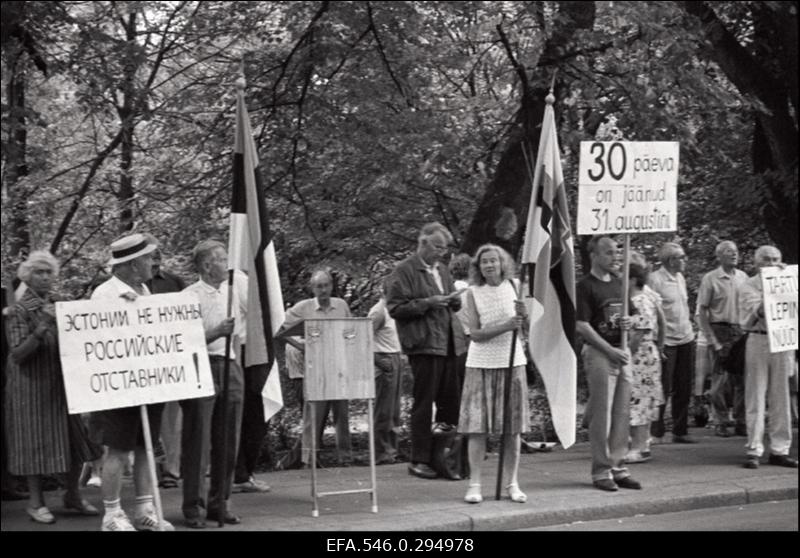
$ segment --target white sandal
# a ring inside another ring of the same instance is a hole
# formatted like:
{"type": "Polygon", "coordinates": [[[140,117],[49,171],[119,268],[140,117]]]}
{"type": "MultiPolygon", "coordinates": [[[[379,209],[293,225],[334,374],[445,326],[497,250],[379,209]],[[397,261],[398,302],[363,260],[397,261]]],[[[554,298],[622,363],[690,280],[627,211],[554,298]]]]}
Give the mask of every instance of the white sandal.
{"type": "Polygon", "coordinates": [[[521,491],[517,483],[512,483],[514,484],[510,484],[506,487],[510,498],[513,502],[520,503],[527,503],[527,495],[521,491]]]}
{"type": "Polygon", "coordinates": [[[477,504],[482,502],[483,498],[481,492],[481,483],[473,483],[475,484],[470,484],[467,492],[464,498],[465,502],[472,504],[477,504]]]}

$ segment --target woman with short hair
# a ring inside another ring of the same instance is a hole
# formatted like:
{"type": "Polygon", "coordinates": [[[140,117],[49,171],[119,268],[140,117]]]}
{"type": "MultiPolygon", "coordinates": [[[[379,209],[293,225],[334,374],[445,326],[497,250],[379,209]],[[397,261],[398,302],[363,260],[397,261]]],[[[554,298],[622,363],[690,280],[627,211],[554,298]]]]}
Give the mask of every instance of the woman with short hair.
{"type": "Polygon", "coordinates": [[[507,433],[501,443],[505,444],[506,459],[502,473],[507,482],[506,487],[508,495],[513,502],[524,503],[528,498],[518,485],[518,471],[520,455],[520,433],[529,431],[529,423],[525,367],[527,362],[519,335],[512,348],[512,332],[522,327],[527,318],[523,303],[517,299],[519,283],[512,279],[514,272],[514,262],[506,251],[492,243],[479,247],[470,267],[470,286],[467,292],[466,314],[471,337],[466,364],[465,379],[462,392],[458,431],[467,434],[470,471],[469,488],[464,498],[467,503],[480,503],[483,499],[481,489],[481,471],[488,434],[507,433]],[[508,426],[503,429],[504,415],[503,401],[505,385],[510,377],[510,394],[508,404],[508,426]],[[510,351],[514,354],[513,366],[509,374],[510,351]]]}
{"type": "Polygon", "coordinates": [[[45,504],[42,486],[42,475],[66,473],[66,491],[63,502],[65,508],[83,515],[99,515],[99,510],[81,497],[78,486],[83,463],[99,457],[99,448],[91,443],[79,415],[69,415],[68,411],[60,361],[54,306],[51,291],[59,271],[59,263],[53,255],[45,251],[35,251],[19,266],[18,276],[28,287],[15,305],[10,308],[7,323],[7,330],[10,352],[8,363],[5,409],[8,450],[8,468],[14,474],[27,476],[30,492],[30,500],[26,511],[33,521],[48,524],[55,522],[55,518],[45,504]]]}

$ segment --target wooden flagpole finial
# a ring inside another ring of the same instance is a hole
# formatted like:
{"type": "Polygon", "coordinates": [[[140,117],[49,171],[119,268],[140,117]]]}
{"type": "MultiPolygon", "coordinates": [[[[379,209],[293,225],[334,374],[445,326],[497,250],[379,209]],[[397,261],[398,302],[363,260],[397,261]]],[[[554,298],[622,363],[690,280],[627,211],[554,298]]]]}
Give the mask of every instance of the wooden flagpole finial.
{"type": "Polygon", "coordinates": [[[555,100],[554,91],[554,87],[558,69],[556,68],[552,77],[549,92],[545,99],[546,103],[553,106],[555,100]]]}
{"type": "Polygon", "coordinates": [[[240,63],[239,76],[235,82],[236,87],[238,90],[243,92],[246,87],[246,82],[244,70],[244,59],[243,56],[240,63]]]}

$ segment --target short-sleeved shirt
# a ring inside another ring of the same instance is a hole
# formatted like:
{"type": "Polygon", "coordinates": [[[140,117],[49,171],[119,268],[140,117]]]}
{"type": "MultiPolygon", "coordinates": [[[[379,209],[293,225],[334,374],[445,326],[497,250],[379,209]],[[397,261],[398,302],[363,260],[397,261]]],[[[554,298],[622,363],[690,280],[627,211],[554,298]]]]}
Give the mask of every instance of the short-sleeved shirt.
{"type": "MultiPolygon", "coordinates": [[[[589,274],[580,280],[576,287],[577,302],[576,315],[576,320],[588,322],[597,333],[606,341],[614,347],[621,347],[621,330],[619,326],[619,319],[622,314],[622,282],[618,277],[612,277],[609,282],[603,281],[593,275],[589,274]]],[[[635,307],[629,303],[629,311],[635,314],[635,307]]]]}
{"type": "Polygon", "coordinates": [[[698,291],[697,302],[698,307],[707,307],[709,311],[709,323],[739,324],[738,299],[737,288],[748,279],[747,275],[742,271],[736,268],[732,274],[727,273],[720,267],[707,273],[703,277],[698,291]]]}
{"type": "MultiPolygon", "coordinates": [[[[140,296],[133,288],[115,276],[112,276],[106,281],[95,288],[90,298],[92,300],[107,298],[119,298],[126,294],[131,293],[140,296]]],[[[145,284],[141,284],[143,291],[143,296],[152,294],[145,284]]]]}
{"type": "MultiPolygon", "coordinates": [[[[329,306],[323,309],[319,304],[316,298],[305,299],[297,303],[286,311],[284,324],[280,329],[287,330],[303,320],[314,318],[346,318],[351,317],[351,312],[346,302],[340,298],[331,297],[329,306]]],[[[290,378],[301,378],[304,374],[304,364],[303,353],[288,344],[286,350],[287,367],[290,378]]]]}
{"type": "MultiPolygon", "coordinates": [[[[228,289],[227,281],[223,281],[217,289],[201,279],[185,288],[185,292],[193,292],[197,294],[199,300],[204,330],[207,332],[228,317],[227,307],[228,289]]],[[[226,338],[222,336],[207,344],[207,351],[209,356],[225,356],[226,338]]],[[[235,321],[234,335],[238,336],[244,326],[240,311],[240,304],[234,302],[231,306],[231,316],[235,321]]],[[[236,343],[232,343],[229,355],[230,359],[236,359],[236,343]]],[[[234,283],[234,295],[236,292],[236,283],[234,283]]]]}
{"type": "Polygon", "coordinates": [[[747,332],[765,333],[767,329],[765,318],[758,316],[758,310],[763,302],[763,287],[760,274],[756,274],[741,284],[738,291],[740,326],[747,332]]]}
{"type": "Polygon", "coordinates": [[[688,302],[688,296],[684,276],[680,273],[673,275],[663,267],[649,275],[649,286],[660,295],[665,321],[665,346],[676,346],[688,343],[694,339],[694,335],[688,302]]]}
{"type": "Polygon", "coordinates": [[[400,353],[402,350],[399,340],[394,319],[389,314],[386,308],[385,299],[381,299],[369,310],[368,317],[379,327],[374,332],[374,353],[400,353]]]}
{"type": "Polygon", "coordinates": [[[346,302],[342,298],[331,297],[329,306],[323,309],[319,304],[316,298],[305,299],[299,302],[286,311],[283,329],[288,329],[303,320],[314,318],[347,318],[351,317],[351,312],[346,302]]]}

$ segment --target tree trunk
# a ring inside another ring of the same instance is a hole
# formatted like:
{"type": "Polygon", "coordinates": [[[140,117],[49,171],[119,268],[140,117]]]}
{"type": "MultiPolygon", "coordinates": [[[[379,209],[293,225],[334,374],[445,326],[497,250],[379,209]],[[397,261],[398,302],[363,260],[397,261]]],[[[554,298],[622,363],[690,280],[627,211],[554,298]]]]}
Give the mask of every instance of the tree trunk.
{"type": "Polygon", "coordinates": [[[9,197],[10,217],[12,232],[9,242],[9,257],[14,259],[22,253],[30,250],[30,235],[27,208],[28,195],[23,185],[19,183],[20,179],[28,174],[26,159],[27,139],[25,93],[26,83],[24,54],[20,48],[12,60],[9,82],[7,88],[8,110],[8,140],[6,148],[6,174],[5,181],[9,197]]]}
{"type": "Polygon", "coordinates": [[[133,162],[134,150],[133,140],[135,124],[135,77],[137,68],[135,48],[136,44],[136,13],[130,13],[125,28],[127,41],[123,80],[121,90],[123,99],[122,106],[117,108],[121,122],[122,132],[120,166],[120,185],[117,193],[119,209],[119,232],[124,233],[131,230],[134,224],[134,214],[133,207],[135,194],[131,172],[133,162]]]}
{"type": "MultiPolygon", "coordinates": [[[[536,87],[532,85],[523,67],[515,60],[500,26],[498,30],[504,40],[511,62],[520,77],[522,90],[521,105],[516,118],[516,126],[510,135],[494,176],[480,202],[460,248],[462,252],[473,254],[482,243],[490,242],[500,245],[516,258],[521,247],[530,200],[532,178],[528,170],[528,164],[534,165],[537,152],[546,96],[550,88],[541,84],[547,83],[555,68],[550,67],[550,61],[560,59],[559,55],[568,48],[575,32],[581,29],[589,29],[594,25],[595,11],[595,2],[577,2],[560,2],[556,26],[547,41],[537,67],[547,71],[536,87]],[[514,218],[509,218],[512,211],[514,218]]],[[[556,81],[556,95],[559,88],[556,81]]]]}
{"type": "Polygon", "coordinates": [[[780,248],[786,258],[793,259],[797,257],[798,242],[797,165],[798,133],[796,117],[797,83],[797,21],[796,17],[797,2],[777,3],[773,6],[757,5],[753,8],[754,32],[753,39],[755,55],[745,49],[705,2],[683,2],[684,10],[699,18],[713,58],[742,95],[756,99],[760,104],[755,111],[756,124],[753,140],[753,171],[762,178],[765,187],[761,208],[765,227],[776,246],[780,248]],[[793,45],[794,52],[784,52],[793,45]],[[784,19],[792,20],[793,24],[787,24],[784,19]],[[790,12],[793,5],[795,13],[790,12]]]}

